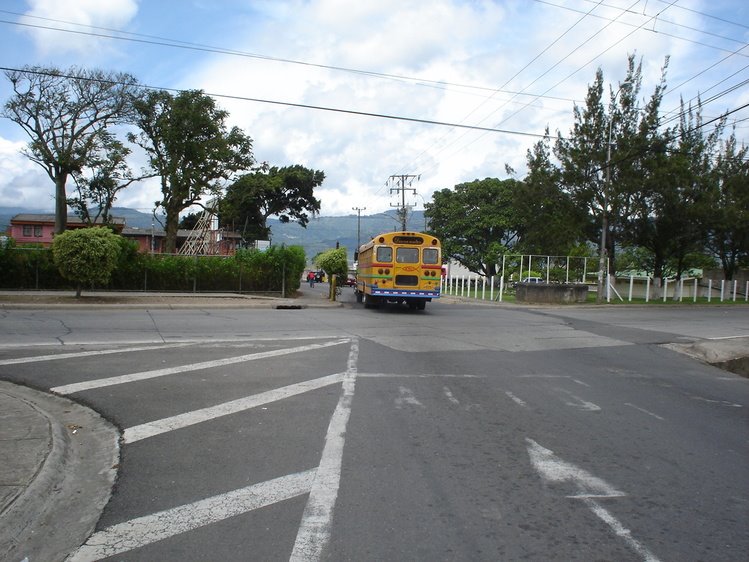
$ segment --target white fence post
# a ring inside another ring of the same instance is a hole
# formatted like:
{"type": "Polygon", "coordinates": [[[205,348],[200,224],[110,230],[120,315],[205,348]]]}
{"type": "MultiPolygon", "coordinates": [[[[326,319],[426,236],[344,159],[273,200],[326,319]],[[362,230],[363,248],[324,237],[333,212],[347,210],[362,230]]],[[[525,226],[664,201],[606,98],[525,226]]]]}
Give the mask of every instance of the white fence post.
{"type": "Polygon", "coordinates": [[[645,301],[646,303],[649,302],[650,283],[650,279],[649,275],[646,279],[646,284],[645,301]]]}
{"type": "Polygon", "coordinates": [[[494,276],[491,276],[490,281],[490,299],[493,303],[494,297],[493,298],[494,287],[494,276]]]}
{"type": "Polygon", "coordinates": [[[737,290],[737,280],[734,280],[733,293],[733,302],[736,302],[737,290]]]}
{"type": "Polygon", "coordinates": [[[698,290],[698,280],[695,276],[694,283],[694,287],[693,302],[697,302],[698,290]]]}
{"type": "Polygon", "coordinates": [[[721,281],[720,299],[720,303],[724,301],[725,289],[725,279],[724,279],[722,280],[721,281]]]}
{"type": "Polygon", "coordinates": [[[664,278],[663,291],[663,302],[666,302],[668,293],[668,279],[666,278],[664,278]]]}
{"type": "Polygon", "coordinates": [[[711,302],[712,290],[712,281],[711,277],[708,281],[708,289],[707,302],[709,303],[711,302]]]}
{"type": "Polygon", "coordinates": [[[679,290],[679,301],[682,302],[683,300],[684,283],[684,279],[682,278],[680,279],[679,290]]]}
{"type": "Polygon", "coordinates": [[[633,297],[633,283],[634,277],[631,273],[630,278],[629,287],[628,300],[630,302],[631,302],[633,297]]]}
{"type": "Polygon", "coordinates": [[[486,276],[482,276],[482,295],[481,299],[485,301],[486,285],[487,280],[486,276]]]}

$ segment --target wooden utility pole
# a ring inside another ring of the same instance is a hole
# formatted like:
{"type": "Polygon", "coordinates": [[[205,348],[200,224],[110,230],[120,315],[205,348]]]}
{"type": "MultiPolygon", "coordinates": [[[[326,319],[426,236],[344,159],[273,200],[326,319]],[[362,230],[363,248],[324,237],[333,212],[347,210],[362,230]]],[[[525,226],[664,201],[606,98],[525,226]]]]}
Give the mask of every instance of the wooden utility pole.
{"type": "Polygon", "coordinates": [[[388,180],[387,185],[391,185],[390,189],[390,193],[401,191],[401,205],[395,205],[391,204],[391,207],[398,207],[403,231],[407,231],[407,219],[408,207],[405,202],[405,194],[407,190],[416,193],[416,189],[410,187],[414,181],[420,179],[420,175],[401,174],[403,175],[391,175],[388,180]]]}

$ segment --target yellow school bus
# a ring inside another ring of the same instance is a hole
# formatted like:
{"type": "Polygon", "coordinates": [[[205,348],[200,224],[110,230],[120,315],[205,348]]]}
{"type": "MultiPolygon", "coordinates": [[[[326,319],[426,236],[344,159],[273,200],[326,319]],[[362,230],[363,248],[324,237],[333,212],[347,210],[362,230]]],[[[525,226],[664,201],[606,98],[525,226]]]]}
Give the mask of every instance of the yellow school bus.
{"type": "Polygon", "coordinates": [[[404,303],[414,309],[423,310],[427,302],[440,297],[442,262],[440,241],[436,237],[423,233],[402,231],[379,234],[370,241],[360,247],[355,258],[358,262],[355,291],[357,302],[363,302],[366,308],[376,307],[385,302],[404,303]]]}

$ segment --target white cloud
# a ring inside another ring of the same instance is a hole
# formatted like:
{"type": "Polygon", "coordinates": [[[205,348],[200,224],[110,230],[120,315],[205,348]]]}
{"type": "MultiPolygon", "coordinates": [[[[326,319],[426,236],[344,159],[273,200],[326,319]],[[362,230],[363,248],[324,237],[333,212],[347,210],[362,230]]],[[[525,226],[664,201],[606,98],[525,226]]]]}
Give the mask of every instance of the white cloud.
{"type": "Polygon", "coordinates": [[[20,153],[28,143],[10,141],[0,137],[0,187],[0,205],[42,209],[54,209],[54,185],[42,168],[20,153]]]}
{"type": "MultiPolygon", "coordinates": [[[[85,26],[92,26],[108,28],[123,28],[136,16],[138,9],[136,0],[67,0],[63,2],[56,0],[29,0],[30,8],[26,13],[28,17],[21,20],[33,25],[51,25],[75,31],[90,31],[85,26]],[[53,20],[48,22],[38,18],[53,20]]],[[[29,28],[27,31],[33,39],[36,48],[42,56],[64,53],[76,53],[88,55],[102,55],[102,51],[112,53],[111,41],[77,33],[66,33],[38,28],[29,28]]]]}

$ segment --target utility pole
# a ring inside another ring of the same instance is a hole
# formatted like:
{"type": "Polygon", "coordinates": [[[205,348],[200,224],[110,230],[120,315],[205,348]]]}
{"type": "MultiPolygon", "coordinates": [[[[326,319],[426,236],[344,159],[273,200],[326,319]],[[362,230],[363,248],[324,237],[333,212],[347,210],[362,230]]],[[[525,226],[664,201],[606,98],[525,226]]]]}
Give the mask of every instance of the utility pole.
{"type": "Polygon", "coordinates": [[[356,251],[358,252],[360,245],[360,227],[361,211],[366,210],[366,207],[354,207],[351,209],[357,211],[357,242],[356,251]]]}
{"type": "Polygon", "coordinates": [[[390,188],[390,193],[401,191],[401,205],[395,205],[391,204],[391,207],[399,207],[399,214],[401,217],[402,231],[407,231],[407,217],[408,207],[405,202],[405,194],[407,190],[416,193],[416,189],[410,187],[414,180],[420,180],[420,175],[401,174],[403,175],[392,175],[390,176],[386,185],[390,185],[395,184],[395,186],[390,188]]]}

